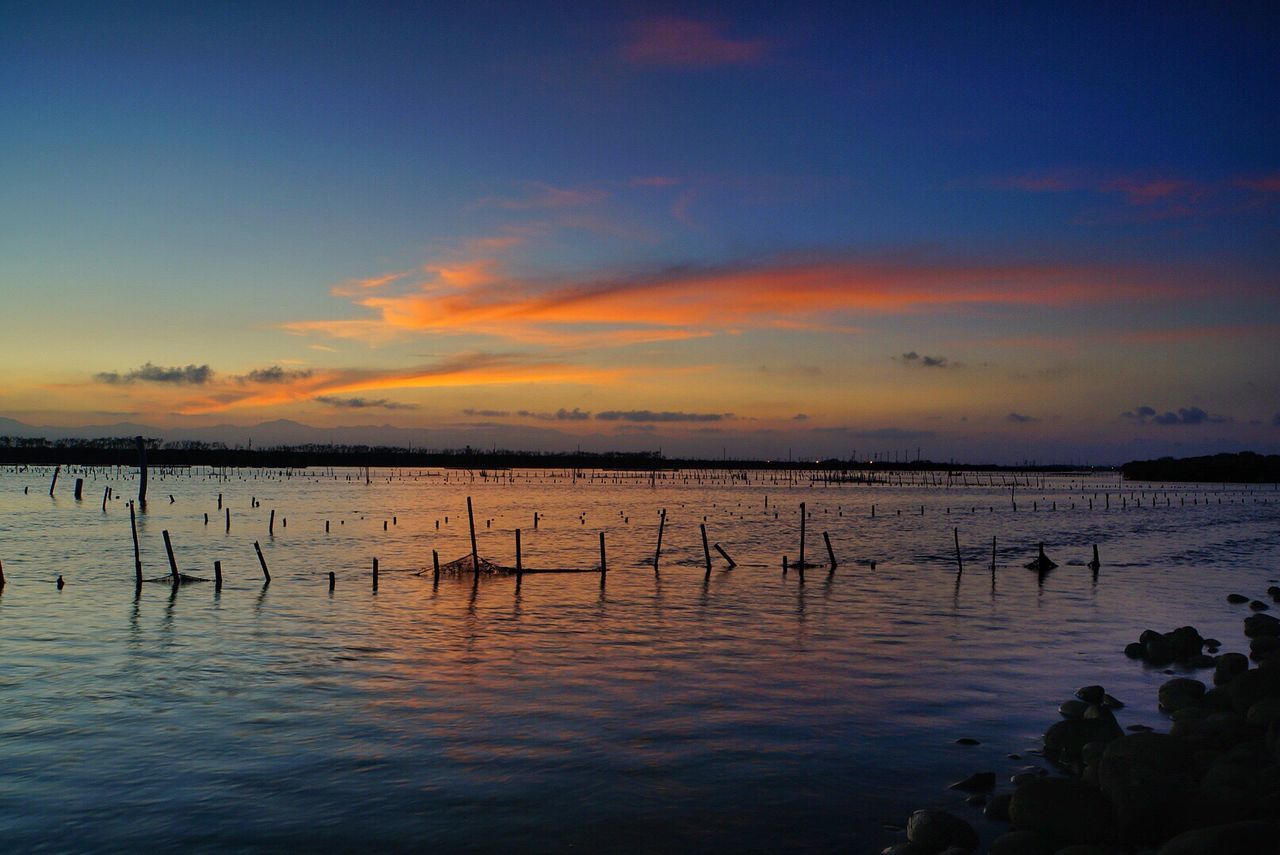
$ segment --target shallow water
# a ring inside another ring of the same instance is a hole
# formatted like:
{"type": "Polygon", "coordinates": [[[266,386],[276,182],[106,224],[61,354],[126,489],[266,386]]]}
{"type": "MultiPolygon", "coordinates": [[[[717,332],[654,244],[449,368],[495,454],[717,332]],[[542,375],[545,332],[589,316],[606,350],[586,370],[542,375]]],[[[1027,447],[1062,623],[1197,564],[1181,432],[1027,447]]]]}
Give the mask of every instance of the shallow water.
{"type": "Polygon", "coordinates": [[[148,578],[168,573],[161,532],[168,529],[183,571],[208,578],[220,559],[225,586],[147,584],[136,597],[127,499],[138,487],[129,470],[63,471],[50,499],[50,469],[0,472],[0,556],[8,582],[0,597],[0,838],[11,851],[176,848],[223,851],[277,849],[663,850],[697,848],[879,851],[915,807],[948,806],[972,820],[987,840],[997,831],[946,785],[985,768],[1006,779],[1056,715],[1056,707],[1076,686],[1099,681],[1128,704],[1119,720],[1161,726],[1153,691],[1167,676],[1125,659],[1120,651],[1144,629],[1190,624],[1242,651],[1241,608],[1224,602],[1230,591],[1257,596],[1280,574],[1280,496],[1271,487],[1118,485],[1113,475],[1063,475],[1010,491],[1000,475],[937,485],[820,485],[761,471],[740,477],[616,478],[607,473],[521,472],[503,479],[437,470],[329,471],[153,474],[139,533],[148,578]],[[511,566],[519,526],[526,568],[599,566],[599,532],[605,532],[609,573],[603,590],[596,573],[480,579],[446,577],[432,590],[431,549],[447,562],[469,553],[465,497],[473,496],[480,556],[511,566]],[[781,557],[798,553],[800,501],[808,507],[806,559],[824,566],[782,574],[781,557]],[[718,554],[706,581],[699,523],[740,565],[730,572],[718,554]],[[1061,566],[1042,581],[1024,568],[1040,541],[1061,566]],[[668,509],[659,576],[651,568],[660,508],[668,509]],[[264,588],[252,544],[259,540],[273,580],[264,588]],[[1104,564],[1096,580],[1085,565],[1096,542],[1104,564]],[[965,570],[957,585],[953,529],[958,530],[965,570]],[[828,573],[824,530],[841,565],[828,573]],[[72,499],[74,477],[87,478],[83,502],[72,499]],[[232,514],[229,534],[216,502],[220,492],[232,514]],[[379,590],[372,591],[370,563],[379,558],[379,590]],[[975,748],[952,744],[961,735],[982,740],[975,748]],[[992,536],[997,545],[995,582],[989,569],[992,536]],[[105,486],[119,494],[102,510],[105,486]]]}

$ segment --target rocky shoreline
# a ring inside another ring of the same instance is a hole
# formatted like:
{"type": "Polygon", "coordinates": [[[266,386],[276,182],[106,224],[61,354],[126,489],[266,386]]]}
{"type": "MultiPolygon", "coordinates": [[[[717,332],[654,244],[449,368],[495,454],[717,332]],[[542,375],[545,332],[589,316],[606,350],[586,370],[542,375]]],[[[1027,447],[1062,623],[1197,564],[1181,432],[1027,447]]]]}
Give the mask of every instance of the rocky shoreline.
{"type": "MultiPolygon", "coordinates": [[[[1041,755],[1058,773],[1030,765],[1011,775],[1012,792],[996,793],[996,773],[982,770],[953,785],[987,821],[1009,826],[987,848],[991,855],[1119,855],[1124,852],[1169,855],[1248,855],[1280,852],[1280,620],[1266,613],[1271,607],[1264,601],[1233,593],[1227,600],[1253,611],[1242,622],[1250,653],[1220,652],[1222,644],[1187,625],[1165,633],[1148,629],[1123,652],[1153,667],[1207,671],[1206,681],[1174,675],[1158,689],[1159,706],[1170,722],[1167,734],[1140,724],[1122,728],[1115,714],[1125,706],[1099,685],[1084,686],[1058,708],[1061,718],[1045,730],[1041,755]]],[[[882,855],[966,855],[979,849],[981,837],[967,818],[942,810],[915,811],[904,826],[906,840],[884,848],[882,855]]],[[[1267,592],[1269,600],[1280,604],[1280,588],[1273,583],[1267,592]]]]}

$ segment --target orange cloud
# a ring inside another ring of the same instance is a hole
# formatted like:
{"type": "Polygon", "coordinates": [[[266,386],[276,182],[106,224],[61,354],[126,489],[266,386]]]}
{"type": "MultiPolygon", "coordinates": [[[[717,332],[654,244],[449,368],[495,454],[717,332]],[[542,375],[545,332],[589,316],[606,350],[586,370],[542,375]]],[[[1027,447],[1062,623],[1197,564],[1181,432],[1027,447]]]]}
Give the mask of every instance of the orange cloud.
{"type": "Polygon", "coordinates": [[[701,269],[678,269],[655,275],[551,285],[502,276],[492,264],[482,267],[483,275],[459,276],[454,282],[442,275],[399,294],[368,294],[353,301],[375,315],[367,318],[289,323],[284,328],[298,333],[319,332],[337,337],[376,340],[417,333],[486,335],[531,343],[592,346],[684,338],[757,328],[851,330],[841,316],[992,306],[1071,306],[1186,296],[1190,290],[1181,284],[1138,272],[1058,264],[993,264],[832,260],[701,269]]]}
{"type": "Polygon", "coordinates": [[[229,386],[180,403],[176,411],[183,415],[200,415],[247,407],[265,407],[305,401],[324,396],[338,396],[377,391],[526,383],[561,383],[606,384],[619,382],[625,373],[622,369],[598,369],[544,361],[529,361],[520,355],[480,354],[463,354],[434,365],[384,371],[355,370],[316,372],[264,388],[243,391],[229,386]]]}

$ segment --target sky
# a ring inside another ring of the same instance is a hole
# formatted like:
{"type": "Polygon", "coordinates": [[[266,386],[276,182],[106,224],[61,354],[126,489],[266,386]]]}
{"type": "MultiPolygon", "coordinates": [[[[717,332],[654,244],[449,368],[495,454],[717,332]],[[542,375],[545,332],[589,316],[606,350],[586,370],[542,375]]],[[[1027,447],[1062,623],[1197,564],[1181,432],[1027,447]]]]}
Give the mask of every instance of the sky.
{"type": "Polygon", "coordinates": [[[688,3],[0,3],[0,416],[30,425],[96,429],[124,422],[175,432],[288,421],[318,428],[365,426],[367,436],[417,437],[419,444],[549,450],[660,450],[668,456],[814,457],[1111,463],[1166,454],[1280,450],[1280,13],[1276,4],[688,3]]]}

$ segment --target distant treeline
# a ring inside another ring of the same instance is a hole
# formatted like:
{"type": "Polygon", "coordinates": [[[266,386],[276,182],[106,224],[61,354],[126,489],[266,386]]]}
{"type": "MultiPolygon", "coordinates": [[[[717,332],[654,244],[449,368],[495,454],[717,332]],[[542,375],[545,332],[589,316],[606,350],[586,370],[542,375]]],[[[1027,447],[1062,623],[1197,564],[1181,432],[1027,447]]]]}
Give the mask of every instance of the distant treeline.
{"type": "MultiPolygon", "coordinates": [[[[701,459],[667,458],[657,451],[621,452],[542,452],[496,449],[413,449],[389,446],[314,444],[260,448],[230,447],[223,443],[196,441],[165,442],[156,438],[145,438],[149,466],[192,466],[260,468],[351,467],[392,467],[502,469],[521,468],[588,468],[638,471],[692,469],[749,469],[892,472],[1062,472],[1088,470],[1092,468],[1065,465],[1003,466],[988,464],[962,464],[924,460],[907,463],[875,463],[831,458],[820,460],[701,459]]],[[[0,465],[44,465],[137,466],[138,460],[135,437],[76,438],[51,440],[43,438],[0,436],[0,465]]]]}
{"type": "Polygon", "coordinates": [[[1128,462],[1121,467],[1124,477],[1129,480],[1207,482],[1274,483],[1280,482],[1280,455],[1265,456],[1252,452],[1243,452],[1235,454],[1226,453],[1209,456],[1176,459],[1169,457],[1153,460],[1128,462]]]}

